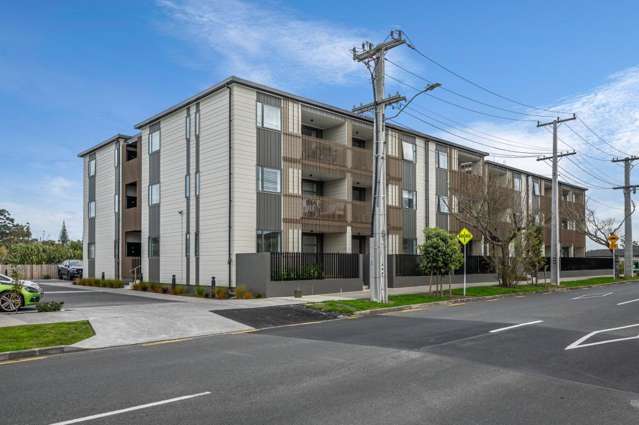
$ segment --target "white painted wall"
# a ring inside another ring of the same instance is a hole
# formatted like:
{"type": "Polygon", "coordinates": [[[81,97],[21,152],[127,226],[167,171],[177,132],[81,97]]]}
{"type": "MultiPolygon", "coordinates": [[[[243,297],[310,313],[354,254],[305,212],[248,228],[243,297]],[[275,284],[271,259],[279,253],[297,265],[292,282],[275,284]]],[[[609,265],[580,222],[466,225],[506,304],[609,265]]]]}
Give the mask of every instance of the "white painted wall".
{"type": "Polygon", "coordinates": [[[436,184],[436,144],[430,140],[428,143],[428,166],[427,170],[429,177],[429,194],[428,192],[429,199],[428,222],[430,227],[436,227],[437,199],[435,188],[436,184]]]}
{"type": "Polygon", "coordinates": [[[101,148],[96,151],[96,206],[95,275],[98,279],[104,271],[106,279],[111,279],[115,277],[114,246],[115,224],[114,205],[115,183],[114,150],[114,144],[110,144],[101,148]]]}
{"type": "Polygon", "coordinates": [[[138,203],[141,209],[141,268],[144,279],[147,279],[149,275],[148,252],[149,221],[148,202],[149,168],[148,142],[149,128],[148,126],[141,129],[141,138],[138,153],[140,157],[141,174],[140,185],[140,199],[138,199],[138,203]]]}
{"type": "Polygon", "coordinates": [[[426,174],[426,166],[425,162],[426,158],[426,141],[417,137],[416,142],[416,191],[417,195],[416,222],[416,229],[417,243],[419,244],[423,243],[423,232],[427,214],[426,207],[426,186],[425,182],[426,174]]]}
{"type": "Polygon", "coordinates": [[[88,167],[88,163],[89,157],[88,155],[83,158],[83,201],[82,205],[83,211],[83,234],[82,238],[83,242],[83,267],[84,275],[88,276],[89,267],[88,258],[88,238],[89,234],[88,227],[89,229],[88,220],[88,208],[89,190],[88,167]]]}

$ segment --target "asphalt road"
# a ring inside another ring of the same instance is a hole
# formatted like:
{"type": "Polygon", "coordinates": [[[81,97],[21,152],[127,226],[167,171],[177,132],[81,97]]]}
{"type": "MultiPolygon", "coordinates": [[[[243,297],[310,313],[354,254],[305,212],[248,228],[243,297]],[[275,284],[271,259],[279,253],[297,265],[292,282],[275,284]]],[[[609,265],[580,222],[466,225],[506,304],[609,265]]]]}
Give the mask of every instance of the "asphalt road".
{"type": "Polygon", "coordinates": [[[64,301],[64,307],[67,309],[71,308],[94,307],[143,304],[169,302],[164,300],[148,298],[131,294],[132,291],[126,291],[122,290],[122,293],[103,292],[98,288],[71,287],[65,286],[58,286],[44,283],[40,283],[45,293],[42,301],[64,301]]]}
{"type": "Polygon", "coordinates": [[[68,354],[20,363],[0,365],[2,411],[0,423],[37,425],[57,423],[134,424],[573,424],[638,424],[639,416],[639,284],[627,284],[555,294],[515,297],[450,306],[433,306],[425,310],[264,330],[259,332],[217,336],[179,342],[68,354]]]}

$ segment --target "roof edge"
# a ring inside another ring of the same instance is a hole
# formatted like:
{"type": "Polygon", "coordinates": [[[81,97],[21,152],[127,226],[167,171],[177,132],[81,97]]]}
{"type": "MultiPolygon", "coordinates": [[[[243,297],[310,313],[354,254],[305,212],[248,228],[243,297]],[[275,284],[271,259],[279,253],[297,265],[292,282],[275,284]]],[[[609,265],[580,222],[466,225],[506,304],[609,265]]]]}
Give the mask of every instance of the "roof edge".
{"type": "MultiPolygon", "coordinates": [[[[546,180],[552,180],[552,178],[536,173],[532,172],[519,168],[489,160],[483,161],[488,165],[492,165],[498,167],[524,173],[531,176],[540,178],[546,180]]],[[[588,190],[588,188],[563,181],[559,180],[559,183],[563,185],[586,191],[588,190]]]]}
{"type": "Polygon", "coordinates": [[[118,133],[113,136],[101,142],[96,145],[81,152],[77,154],[77,157],[81,158],[92,152],[97,150],[111,143],[116,140],[121,139],[128,140],[132,138],[137,136],[137,133],[135,136],[131,136],[120,133],[118,133]]]}

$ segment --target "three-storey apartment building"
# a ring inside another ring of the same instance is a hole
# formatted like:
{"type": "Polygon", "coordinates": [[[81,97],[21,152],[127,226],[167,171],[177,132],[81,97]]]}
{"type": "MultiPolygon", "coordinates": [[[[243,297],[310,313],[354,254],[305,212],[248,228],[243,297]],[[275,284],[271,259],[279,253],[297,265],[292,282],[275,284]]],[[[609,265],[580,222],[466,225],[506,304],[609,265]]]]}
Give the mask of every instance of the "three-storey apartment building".
{"type": "MultiPolygon", "coordinates": [[[[139,269],[146,280],[168,282],[175,276],[178,283],[207,283],[213,275],[221,285],[235,282],[235,254],[270,251],[329,253],[367,253],[372,213],[373,126],[369,118],[246,80],[232,77],[135,125],[140,133],[133,137],[118,135],[80,154],[84,158],[85,266],[89,276],[130,277],[139,269]]],[[[437,226],[455,232],[462,226],[449,213],[449,189],[460,173],[480,176],[502,170],[509,176],[519,175],[531,189],[538,180],[540,197],[549,192],[545,178],[485,161],[486,153],[409,129],[389,124],[387,134],[387,201],[389,254],[415,253],[425,227],[437,226]]],[[[522,189],[522,202],[541,209],[544,203],[522,189]]],[[[472,244],[471,253],[485,252],[480,239],[472,244]]],[[[584,189],[565,185],[582,198],[584,189]]],[[[570,255],[580,254],[581,250],[571,248],[570,255]]]]}

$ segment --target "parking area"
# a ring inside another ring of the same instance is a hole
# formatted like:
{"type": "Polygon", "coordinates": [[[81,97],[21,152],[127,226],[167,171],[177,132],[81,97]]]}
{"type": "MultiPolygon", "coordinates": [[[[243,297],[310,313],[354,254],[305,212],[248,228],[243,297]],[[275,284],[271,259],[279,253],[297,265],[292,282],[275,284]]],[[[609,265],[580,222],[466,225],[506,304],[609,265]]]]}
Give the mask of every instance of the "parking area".
{"type": "Polygon", "coordinates": [[[71,286],[69,282],[61,281],[45,281],[39,282],[45,293],[42,301],[64,301],[65,309],[74,308],[99,307],[157,303],[176,302],[172,301],[146,297],[137,295],[131,291],[125,290],[120,290],[116,293],[112,290],[101,290],[100,288],[71,286]]]}

